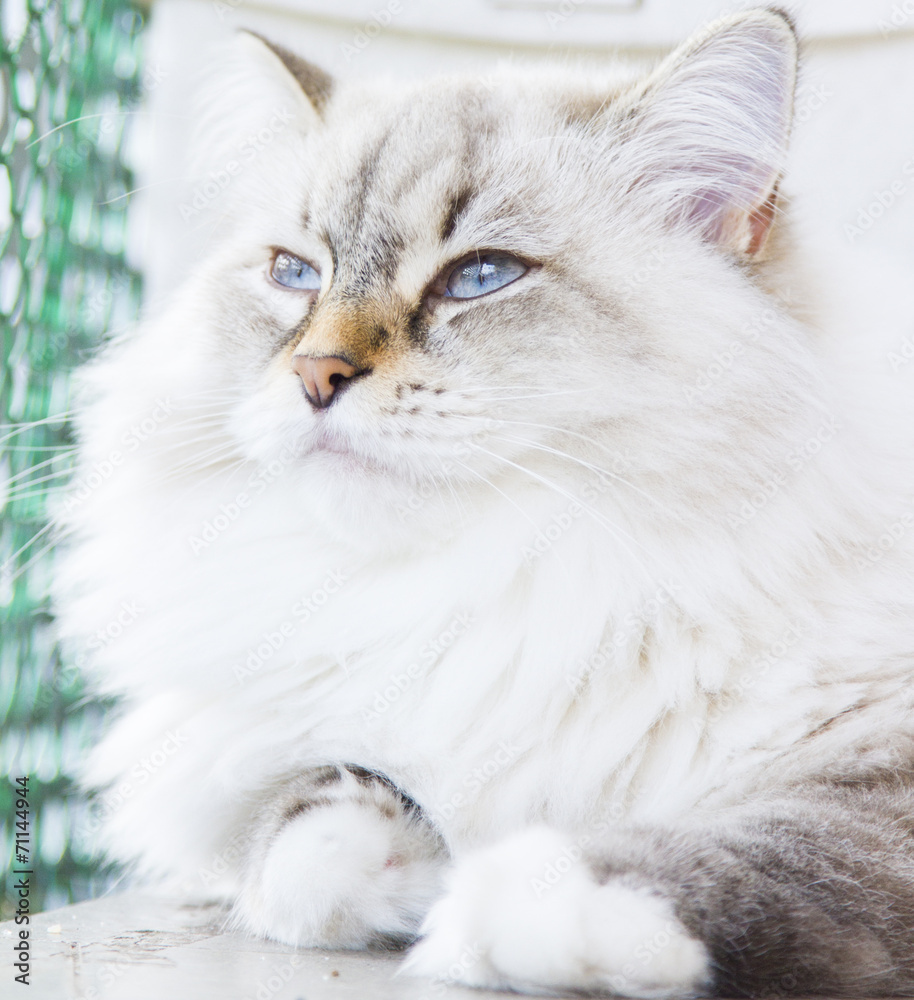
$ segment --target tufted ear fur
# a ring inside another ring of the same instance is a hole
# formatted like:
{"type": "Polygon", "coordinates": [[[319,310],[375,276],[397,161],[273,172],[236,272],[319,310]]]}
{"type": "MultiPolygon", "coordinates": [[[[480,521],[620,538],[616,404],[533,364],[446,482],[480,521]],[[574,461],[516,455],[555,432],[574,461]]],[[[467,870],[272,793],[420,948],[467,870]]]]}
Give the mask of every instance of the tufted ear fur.
{"type": "Polygon", "coordinates": [[[300,89],[315,113],[320,116],[333,88],[333,78],[319,67],[305,60],[279,45],[254,32],[246,30],[241,32],[242,44],[246,43],[248,50],[260,63],[269,76],[273,78],[277,84],[300,89]]]}
{"type": "Polygon", "coordinates": [[[272,131],[274,139],[294,132],[300,134],[320,125],[322,113],[333,89],[333,79],[322,70],[256,34],[243,29],[214,51],[213,67],[198,96],[199,110],[198,151],[212,159],[222,159],[245,152],[238,147],[251,137],[249,144],[255,149],[273,142],[267,131],[272,131]],[[256,140],[261,130],[265,130],[261,142],[256,140]]]}
{"type": "Polygon", "coordinates": [[[283,149],[293,149],[303,136],[323,125],[322,115],[335,85],[329,74],[252,32],[240,31],[227,40],[215,43],[212,52],[212,69],[205,74],[190,109],[194,126],[186,149],[187,176],[186,189],[178,196],[180,215],[191,225],[204,227],[210,235],[230,228],[239,217],[262,209],[272,186],[260,176],[268,161],[275,161],[283,149]],[[260,153],[269,148],[270,156],[264,159],[260,153]]]}
{"type": "Polygon", "coordinates": [[[719,20],[671,54],[648,79],[635,101],[623,154],[628,175],[635,178],[632,189],[650,195],[665,208],[672,223],[696,229],[704,239],[741,256],[753,258],[763,251],[776,212],[777,190],[786,155],[792,116],[797,66],[797,41],[791,22],[783,12],[772,10],[755,10],[719,20]]]}

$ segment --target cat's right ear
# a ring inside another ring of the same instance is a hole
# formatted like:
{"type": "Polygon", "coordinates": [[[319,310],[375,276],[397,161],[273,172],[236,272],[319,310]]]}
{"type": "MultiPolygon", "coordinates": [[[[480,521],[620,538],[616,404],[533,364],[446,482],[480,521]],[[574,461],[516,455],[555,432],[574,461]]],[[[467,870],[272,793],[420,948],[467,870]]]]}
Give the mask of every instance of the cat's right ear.
{"type": "Polygon", "coordinates": [[[205,64],[195,102],[196,127],[191,153],[191,162],[196,174],[205,176],[211,171],[224,170],[232,160],[245,163],[257,157],[261,149],[278,145],[320,126],[326,106],[333,92],[333,80],[326,72],[258,35],[244,29],[213,46],[210,58],[205,64]]]}
{"type": "Polygon", "coordinates": [[[306,121],[310,116],[320,119],[333,90],[333,78],[319,67],[305,60],[279,45],[252,31],[242,30],[239,34],[239,42],[245,49],[250,59],[262,69],[264,77],[301,109],[306,121]]]}
{"type": "Polygon", "coordinates": [[[776,216],[778,186],[785,161],[792,118],[797,64],[797,41],[791,21],[782,11],[758,8],[720,20],[673,52],[651,75],[635,99],[627,121],[628,138],[618,147],[623,175],[631,178],[631,193],[653,200],[674,224],[688,226],[708,242],[748,259],[761,254],[776,216]]]}
{"type": "Polygon", "coordinates": [[[183,258],[188,261],[206,254],[210,248],[238,229],[277,212],[277,197],[293,179],[300,185],[306,183],[302,166],[307,157],[302,154],[313,135],[323,128],[323,118],[334,95],[334,82],[328,74],[286,50],[246,31],[216,38],[201,52],[197,86],[189,93],[182,118],[183,146],[165,147],[170,169],[176,174],[173,199],[195,249],[183,258]]]}

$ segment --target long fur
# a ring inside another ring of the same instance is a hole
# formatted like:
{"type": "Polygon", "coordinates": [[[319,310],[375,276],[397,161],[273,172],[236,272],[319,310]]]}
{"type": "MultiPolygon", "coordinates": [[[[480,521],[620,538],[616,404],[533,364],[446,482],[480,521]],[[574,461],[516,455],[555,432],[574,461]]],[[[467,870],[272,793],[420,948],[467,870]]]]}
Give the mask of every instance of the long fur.
{"type": "MultiPolygon", "coordinates": [[[[253,76],[271,75],[261,122],[287,122],[248,160],[243,130],[232,141],[242,167],[216,204],[226,232],[165,313],[112,345],[85,371],[80,473],[64,513],[78,540],[60,574],[62,632],[87,654],[100,689],[121,697],[120,717],[93,755],[86,779],[98,792],[107,850],[146,873],[235,898],[272,842],[255,829],[313,769],[360,766],[408,796],[440,841],[441,863],[540,823],[575,837],[597,829],[678,829],[751,800],[816,783],[866,780],[910,760],[912,677],[911,421],[902,386],[848,365],[841,338],[814,329],[786,219],[779,215],[756,254],[747,219],[777,194],[789,130],[796,46],[789,24],[775,11],[736,15],[680,49],[646,79],[507,69],[498,77],[373,86],[338,81],[319,115],[272,54],[250,63],[253,76]],[[364,333],[373,368],[325,412],[309,408],[288,359],[309,336],[333,338],[343,324],[364,333]],[[450,262],[478,248],[504,250],[534,264],[523,278],[482,300],[426,302],[427,285],[450,262]],[[316,306],[269,281],[270,256],[279,246],[316,265],[326,280],[316,306]],[[126,603],[136,610],[114,639],[106,636],[126,603]]],[[[687,992],[709,982],[683,944],[685,974],[614,987],[635,996],[687,992]]],[[[545,970],[542,979],[513,977],[491,962],[478,982],[528,988],[606,985],[545,970]]],[[[676,903],[677,920],[716,954],[699,921],[676,903]]],[[[751,992],[761,988],[736,965],[720,982],[751,992]]],[[[866,989],[913,987],[908,975],[866,979],[866,989]]],[[[657,861],[664,887],[687,874],[657,861]]],[[[604,878],[609,847],[592,860],[593,878],[604,878]]],[[[639,860],[641,886],[654,862],[639,860]]]]}

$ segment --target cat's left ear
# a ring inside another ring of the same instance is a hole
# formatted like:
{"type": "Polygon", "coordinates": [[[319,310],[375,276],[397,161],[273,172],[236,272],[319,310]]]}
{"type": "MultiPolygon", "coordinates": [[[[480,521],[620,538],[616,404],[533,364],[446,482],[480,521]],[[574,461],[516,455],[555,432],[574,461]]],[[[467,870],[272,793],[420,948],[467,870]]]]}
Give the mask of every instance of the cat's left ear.
{"type": "Polygon", "coordinates": [[[648,79],[631,112],[629,141],[625,143],[624,168],[639,193],[652,194],[674,224],[684,224],[698,231],[704,239],[743,257],[754,258],[763,250],[777,210],[777,189],[785,162],[793,111],[798,56],[796,34],[786,13],[763,8],[720,20],[672,53],[648,79]]]}
{"type": "Polygon", "coordinates": [[[284,89],[305,111],[306,117],[312,114],[319,120],[333,91],[333,78],[323,70],[281,46],[256,33],[246,29],[240,33],[242,43],[246,46],[250,55],[259,62],[275,87],[284,89]]]}

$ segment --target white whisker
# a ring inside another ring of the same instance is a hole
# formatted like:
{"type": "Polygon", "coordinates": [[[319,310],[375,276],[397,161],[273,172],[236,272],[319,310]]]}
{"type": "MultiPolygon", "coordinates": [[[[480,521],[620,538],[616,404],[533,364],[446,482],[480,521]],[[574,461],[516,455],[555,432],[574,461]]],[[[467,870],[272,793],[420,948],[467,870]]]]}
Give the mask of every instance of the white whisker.
{"type": "MultiPolygon", "coordinates": [[[[51,465],[60,460],[62,456],[58,454],[17,473],[0,485],[0,490],[25,477],[43,468],[51,465]]],[[[53,475],[66,474],[68,470],[62,470],[63,471],[53,475]]],[[[40,479],[32,482],[40,482],[45,480],[40,479]]]]}
{"type": "MultiPolygon", "coordinates": [[[[519,512],[524,519],[532,526],[537,536],[542,530],[542,525],[537,523],[518,503],[489,479],[471,467],[455,459],[456,464],[480,480],[497,493],[519,512]]],[[[558,559],[568,580],[574,579],[559,553],[558,559]]]]}
{"type": "MultiPolygon", "coordinates": [[[[68,477],[72,474],[72,470],[68,468],[35,479],[29,480],[21,484],[22,488],[30,489],[43,483],[68,477]]],[[[0,495],[5,491],[5,487],[9,486],[17,476],[0,485],[0,495]]],[[[10,491],[10,496],[16,491],[10,491]]]]}
{"type": "Polygon", "coordinates": [[[12,493],[6,496],[0,495],[0,509],[7,505],[17,504],[29,499],[37,497],[52,498],[56,498],[58,493],[64,493],[70,484],[67,482],[61,482],[31,491],[27,486],[22,487],[25,492],[20,492],[12,493]]]}
{"type": "Polygon", "coordinates": [[[525,439],[512,438],[496,435],[496,437],[507,442],[520,443],[539,451],[548,453],[573,462],[593,471],[599,475],[611,478],[628,487],[678,520],[682,519],[681,512],[676,511],[633,483],[618,474],[591,463],[562,451],[540,443],[535,443],[525,439]]]}
{"type": "Polygon", "coordinates": [[[0,444],[18,435],[32,429],[43,426],[57,424],[64,425],[71,415],[71,411],[67,411],[61,414],[55,414],[39,420],[20,424],[0,424],[0,432],[9,428],[16,428],[2,438],[0,438],[0,444]]]}
{"type": "Polygon", "coordinates": [[[8,446],[2,450],[9,453],[16,452],[26,452],[33,453],[55,451],[62,455],[65,453],[75,454],[78,450],[75,446],[68,444],[61,444],[59,445],[45,445],[41,446],[19,445],[8,446]]]}
{"type": "MultiPolygon", "coordinates": [[[[14,583],[49,552],[58,545],[60,538],[56,538],[44,546],[36,553],[32,556],[14,573],[4,581],[5,585],[9,586],[14,583]]],[[[8,562],[3,565],[4,570],[8,567],[8,562]]],[[[61,538],[68,532],[61,532],[61,538]]]]}
{"type": "Polygon", "coordinates": [[[652,574],[634,551],[623,541],[623,537],[627,539],[646,552],[647,548],[633,536],[617,525],[611,522],[607,518],[585,502],[539,474],[503,456],[473,443],[475,450],[501,461],[536,480],[572,502],[577,504],[593,518],[596,522],[615,537],[626,550],[641,566],[647,574],[649,579],[654,578],[652,574]]]}
{"type": "MultiPolygon", "coordinates": [[[[55,527],[54,521],[50,521],[30,538],[29,541],[24,544],[7,558],[0,568],[0,572],[5,572],[17,559],[20,555],[28,549],[42,536],[55,527]]],[[[46,551],[56,543],[52,541],[43,551],[46,551]]],[[[25,567],[20,569],[20,574],[14,575],[13,580],[17,579],[25,567]]],[[[25,565],[28,566],[34,560],[31,560],[25,565]]]]}

